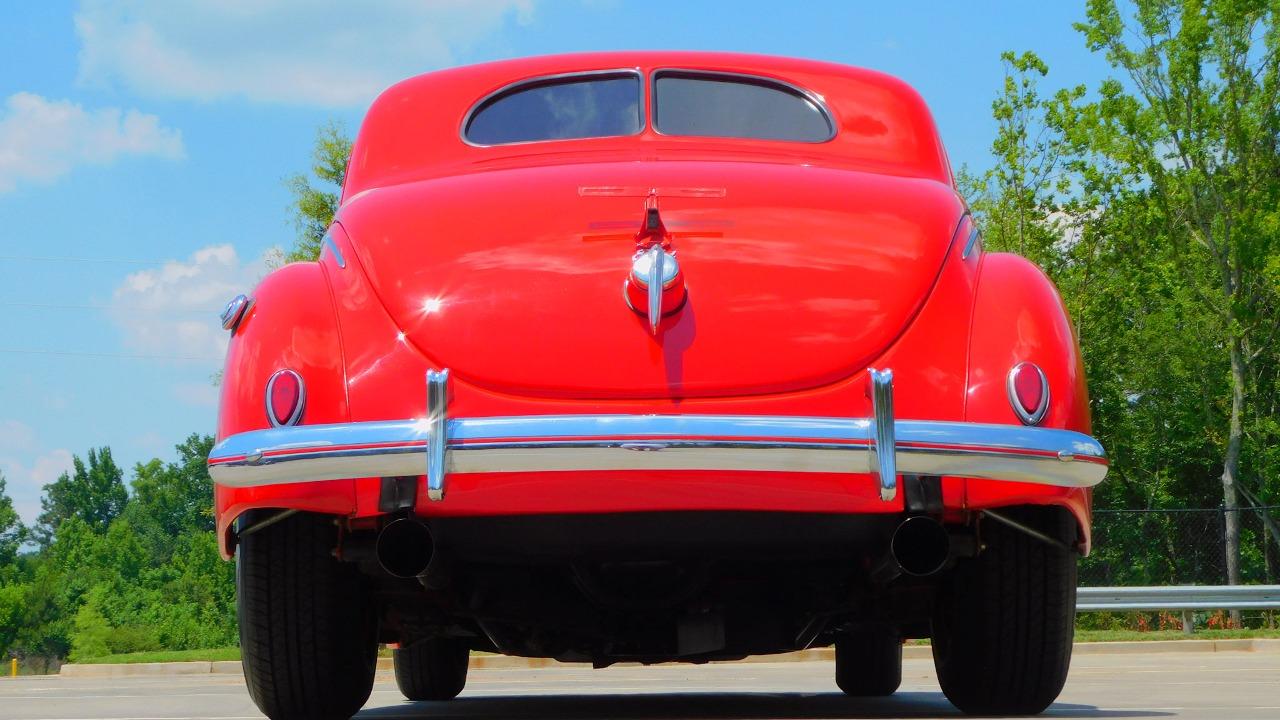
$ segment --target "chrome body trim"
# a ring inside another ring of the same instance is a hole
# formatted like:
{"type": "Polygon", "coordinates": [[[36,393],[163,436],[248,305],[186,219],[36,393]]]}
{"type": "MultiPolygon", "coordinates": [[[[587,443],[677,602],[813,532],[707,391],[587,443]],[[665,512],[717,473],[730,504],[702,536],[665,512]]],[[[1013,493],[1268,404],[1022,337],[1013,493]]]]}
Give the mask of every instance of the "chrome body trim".
{"type": "Polygon", "coordinates": [[[873,405],[873,429],[870,435],[872,446],[872,472],[879,484],[881,499],[887,502],[893,500],[897,493],[896,446],[893,401],[892,369],[880,371],[869,367],[868,374],[873,405]]]}
{"type": "MultiPolygon", "coordinates": [[[[369,477],[419,475],[428,470],[428,492],[443,496],[446,475],[476,473],[520,473],[575,470],[598,471],[705,470],[759,472],[869,474],[874,455],[875,421],[864,418],[710,415],[596,415],[530,416],[448,419],[442,411],[425,419],[296,426],[246,432],[223,439],[210,454],[209,471],[215,483],[238,487],[369,477]]],[[[892,458],[898,473],[974,478],[1068,487],[1091,487],[1106,477],[1106,452],[1095,439],[1075,431],[1021,426],[897,419],[891,425],[895,448],[892,458]]],[[[447,381],[438,379],[432,386],[443,392],[447,381]]]]}
{"type": "Polygon", "coordinates": [[[336,263],[340,269],[345,269],[346,262],[344,257],[330,234],[327,231],[322,238],[322,249],[328,249],[334,257],[336,263]]]}
{"type": "Polygon", "coordinates": [[[224,308],[220,315],[221,325],[223,329],[234,333],[253,301],[244,294],[238,294],[224,306],[224,308]]]}
{"type": "Polygon", "coordinates": [[[638,136],[643,133],[647,126],[647,117],[645,97],[645,78],[639,68],[632,67],[568,72],[527,78],[510,83],[488,93],[475,102],[464,116],[459,131],[459,137],[465,145],[478,148],[503,147],[525,145],[536,143],[557,142],[638,136]],[[561,81],[571,81],[576,78],[587,78],[610,75],[635,77],[639,83],[639,91],[637,97],[639,121],[637,132],[624,135],[593,136],[577,138],[554,138],[491,144],[476,143],[468,139],[467,130],[474,116],[489,103],[503,95],[530,86],[561,81]]]}
{"type": "Polygon", "coordinates": [[[268,420],[273,427],[295,426],[301,419],[305,408],[306,392],[305,383],[300,375],[291,369],[281,369],[274,373],[268,381],[264,393],[264,399],[268,420]],[[299,390],[299,396],[295,408],[289,416],[282,420],[275,415],[271,400],[272,391],[275,384],[280,377],[287,374],[293,376],[298,384],[299,390]]]}
{"type": "Polygon", "coordinates": [[[1050,387],[1044,372],[1037,364],[1023,360],[1012,367],[1006,377],[1006,389],[1009,402],[1014,412],[1022,423],[1026,425],[1038,425],[1046,415],[1051,403],[1050,387]],[[1043,394],[1040,405],[1033,414],[1026,412],[1017,396],[1015,384],[1015,376],[1023,366],[1029,366],[1035,369],[1039,376],[1043,394]]]}
{"type": "Polygon", "coordinates": [[[764,140],[770,142],[785,142],[814,145],[830,142],[838,135],[839,127],[823,96],[809,89],[779,78],[739,72],[669,67],[656,68],[651,72],[650,87],[650,111],[653,117],[654,133],[661,136],[676,137],[703,137],[735,139],[731,136],[710,135],[690,136],[662,132],[657,123],[657,106],[658,102],[657,83],[663,74],[687,77],[703,77],[709,79],[735,80],[764,85],[771,85],[795,95],[813,104],[818,110],[828,125],[829,133],[824,140],[814,141],[750,138],[764,140]]]}
{"type": "Polygon", "coordinates": [[[449,431],[447,412],[449,370],[445,369],[440,371],[430,370],[426,373],[427,395],[427,417],[425,421],[427,433],[426,462],[427,494],[430,501],[439,501],[444,500],[447,446],[449,431]]]}
{"type": "Polygon", "coordinates": [[[981,236],[979,229],[974,225],[964,247],[962,253],[962,260],[969,258],[978,242],[981,236]]]}

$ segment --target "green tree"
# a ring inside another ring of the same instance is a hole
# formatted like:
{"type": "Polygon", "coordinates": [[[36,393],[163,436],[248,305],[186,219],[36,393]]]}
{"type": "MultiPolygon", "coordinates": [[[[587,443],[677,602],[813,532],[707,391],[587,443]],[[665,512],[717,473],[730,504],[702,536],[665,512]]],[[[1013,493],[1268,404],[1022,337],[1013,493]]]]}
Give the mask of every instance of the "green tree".
{"type": "MultiPolygon", "coordinates": [[[[1207,21],[1213,32],[1252,47],[1254,90],[1226,90],[1238,72],[1220,73],[1221,60],[1200,57],[1196,70],[1221,83],[1210,109],[1188,114],[1202,144],[1212,168],[1206,185],[1195,161],[1184,161],[1174,131],[1121,63],[1123,82],[1107,81],[1090,97],[1080,85],[1043,97],[1036,84],[1049,70],[1034,54],[1004,54],[1005,88],[991,106],[998,128],[991,152],[997,166],[978,176],[961,169],[960,183],[983,227],[988,249],[1019,251],[1046,269],[1061,290],[1082,343],[1093,410],[1093,429],[1111,456],[1111,475],[1095,495],[1099,507],[1212,507],[1225,497],[1222,483],[1205,483],[1234,466],[1238,500],[1260,507],[1280,499],[1280,359],[1274,344],[1277,317],[1276,186],[1274,102],[1264,98],[1275,85],[1275,13],[1259,4],[1154,3],[1137,3],[1139,25],[1159,17],[1179,28],[1178,12],[1200,13],[1191,25],[1207,21]],[[1198,200],[1211,215],[1212,240],[1224,242],[1226,228],[1252,237],[1233,236],[1234,250],[1216,255],[1193,232],[1194,209],[1187,204],[1198,200]],[[1243,387],[1245,408],[1235,453],[1230,441],[1235,388],[1243,387]],[[1238,332],[1246,371],[1243,384],[1233,372],[1230,336],[1238,332]],[[1263,147],[1227,149],[1235,126],[1263,147]],[[1224,27],[1253,11],[1252,34],[1224,27]],[[1236,281],[1234,299],[1224,300],[1224,262],[1236,281]],[[1228,211],[1213,207],[1212,192],[1218,192],[1228,211]],[[1227,118],[1231,111],[1253,114],[1251,118],[1227,118]],[[1244,306],[1234,318],[1223,310],[1244,306]]],[[[1106,584],[1187,582],[1193,569],[1199,582],[1222,582],[1207,576],[1168,517],[1152,515],[1141,523],[1105,525],[1107,540],[1086,563],[1115,574],[1106,584]]],[[[1263,555],[1255,548],[1242,564],[1239,551],[1230,550],[1229,578],[1263,579],[1263,555]]],[[[1161,79],[1150,85],[1177,89],[1192,72],[1181,55],[1161,79]]],[[[1149,62],[1179,54],[1132,31],[1149,62]]],[[[1278,548],[1280,525],[1258,510],[1278,548]]],[[[1230,512],[1231,547],[1239,536],[1239,514],[1230,512]]],[[[1091,22],[1112,4],[1093,3],[1091,22]]],[[[1165,40],[1186,35],[1170,28],[1165,40]]]]}
{"type": "Polygon", "coordinates": [[[95,532],[103,532],[124,509],[128,497],[123,481],[123,471],[115,464],[109,446],[88,451],[88,465],[78,456],[74,456],[72,473],[64,473],[54,482],[43,487],[45,495],[42,499],[42,512],[37,521],[35,532],[41,543],[47,545],[53,538],[60,524],[71,517],[81,518],[95,532]]]}
{"type": "MultiPolygon", "coordinates": [[[[1251,364],[1273,351],[1280,317],[1275,311],[1276,286],[1270,275],[1280,248],[1280,157],[1276,148],[1280,130],[1280,6],[1264,0],[1138,0],[1131,18],[1122,14],[1113,0],[1089,0],[1086,21],[1077,25],[1091,50],[1102,52],[1122,77],[1102,82],[1096,99],[1063,116],[1065,132],[1077,142],[1089,167],[1105,169],[1092,177],[1114,197],[1140,192],[1148,199],[1152,216],[1161,222],[1167,243],[1159,256],[1183,275],[1184,285],[1216,320],[1214,342],[1203,351],[1223,353],[1228,363],[1226,429],[1221,435],[1221,492],[1226,507],[1240,506],[1241,460],[1249,402],[1251,364]]],[[[1226,514],[1226,559],[1229,583],[1240,582],[1238,512],[1226,514]]]]}
{"type": "Polygon", "coordinates": [[[0,580],[3,580],[3,570],[13,564],[17,556],[18,551],[24,541],[26,532],[14,507],[11,499],[6,492],[6,478],[0,472],[0,580]]]}
{"type": "Polygon", "coordinates": [[[160,560],[167,560],[174,547],[173,540],[181,534],[190,531],[212,532],[215,526],[212,513],[213,486],[207,470],[207,459],[214,442],[211,435],[192,434],[176,447],[177,461],[166,463],[157,458],[145,463],[139,463],[134,467],[133,493],[123,515],[145,540],[153,555],[160,560]]]}
{"type": "Polygon", "coordinates": [[[286,183],[293,197],[292,209],[297,235],[294,245],[286,255],[287,262],[317,260],[321,251],[321,242],[338,208],[353,143],[341,123],[329,122],[318,131],[312,155],[312,178],[300,173],[287,179],[286,183]],[[312,184],[313,179],[317,181],[317,185],[312,184]]]}
{"type": "MultiPolygon", "coordinates": [[[[1047,109],[1051,104],[1040,96],[1037,84],[1048,72],[1048,67],[1035,53],[1027,51],[1020,54],[1005,51],[1001,56],[1005,73],[1002,93],[992,104],[993,117],[997,122],[997,133],[991,147],[996,164],[978,177],[962,169],[960,183],[983,227],[985,244],[989,249],[1014,251],[1051,271],[1059,257],[1058,246],[1064,235],[1063,218],[1057,203],[1058,196],[1068,190],[1068,182],[1060,171],[1067,141],[1049,119],[1047,109]]],[[[1083,87],[1064,92],[1061,100],[1068,101],[1083,94],[1083,87]]]]}
{"type": "Polygon", "coordinates": [[[20,630],[23,610],[23,603],[28,588],[21,584],[0,584],[0,658],[7,658],[11,649],[15,647],[20,630]]]}
{"type": "Polygon", "coordinates": [[[236,644],[234,568],[219,557],[212,516],[212,487],[205,464],[213,442],[209,436],[194,434],[176,446],[173,461],[155,460],[136,466],[132,495],[124,495],[119,472],[106,449],[91,452],[86,463],[77,458],[75,471],[46,487],[44,522],[49,538],[37,552],[19,556],[12,572],[0,576],[0,649],[19,653],[29,665],[71,656],[79,658],[147,649],[221,647],[236,644]]]}

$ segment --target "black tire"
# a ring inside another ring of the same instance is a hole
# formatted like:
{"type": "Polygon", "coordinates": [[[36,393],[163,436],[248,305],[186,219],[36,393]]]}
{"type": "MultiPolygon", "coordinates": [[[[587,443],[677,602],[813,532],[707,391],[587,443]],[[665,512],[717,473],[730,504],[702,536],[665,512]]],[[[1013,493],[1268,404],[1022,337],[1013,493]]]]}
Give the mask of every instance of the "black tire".
{"type": "Polygon", "coordinates": [[[366,703],[373,685],[377,656],[376,616],[366,581],[354,568],[335,561],[332,552],[338,537],[332,518],[299,513],[241,538],[237,555],[238,612],[244,673],[250,697],[264,714],[276,720],[299,718],[349,718],[366,703]]]}
{"type": "Polygon", "coordinates": [[[897,632],[887,627],[877,627],[857,631],[838,637],[835,644],[835,665],[836,683],[845,694],[856,697],[889,696],[900,687],[902,667],[902,641],[897,632]]]}
{"type": "MultiPolygon", "coordinates": [[[[959,562],[940,590],[933,621],[933,651],[936,671],[944,694],[958,709],[971,714],[1036,714],[1047,708],[1061,692],[1069,670],[1075,614],[1077,570],[1077,553],[1047,543],[988,518],[980,526],[985,548],[977,557],[959,562]]],[[[1076,539],[1076,524],[1070,513],[1059,508],[1037,507],[1003,511],[1009,516],[1069,545],[1076,539]]]]}
{"type": "Polygon", "coordinates": [[[469,661],[469,648],[456,639],[436,638],[422,641],[407,648],[396,649],[393,653],[396,682],[401,693],[410,701],[441,701],[453,699],[461,692],[466,683],[469,661]]]}

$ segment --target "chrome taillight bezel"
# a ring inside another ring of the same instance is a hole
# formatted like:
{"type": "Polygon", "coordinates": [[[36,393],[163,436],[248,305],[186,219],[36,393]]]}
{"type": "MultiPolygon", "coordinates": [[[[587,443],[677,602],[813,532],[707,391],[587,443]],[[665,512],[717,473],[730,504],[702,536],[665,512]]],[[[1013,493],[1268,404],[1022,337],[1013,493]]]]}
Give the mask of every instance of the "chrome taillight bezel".
{"type": "Polygon", "coordinates": [[[1051,403],[1051,392],[1047,377],[1040,366],[1030,361],[1016,363],[1009,371],[1006,378],[1006,390],[1009,403],[1015,414],[1023,424],[1031,426],[1040,425],[1047,413],[1051,403]],[[1039,406],[1032,412],[1028,412],[1023,406],[1018,396],[1016,388],[1016,379],[1022,369],[1027,367],[1033,369],[1039,376],[1042,392],[1039,406]]]}
{"type": "Polygon", "coordinates": [[[302,418],[306,402],[306,386],[300,374],[291,369],[281,369],[274,373],[267,382],[264,394],[264,403],[268,420],[273,427],[281,427],[297,425],[302,418]],[[277,381],[284,375],[291,375],[298,384],[298,398],[292,411],[289,416],[283,419],[277,417],[271,400],[274,387],[277,381]]]}

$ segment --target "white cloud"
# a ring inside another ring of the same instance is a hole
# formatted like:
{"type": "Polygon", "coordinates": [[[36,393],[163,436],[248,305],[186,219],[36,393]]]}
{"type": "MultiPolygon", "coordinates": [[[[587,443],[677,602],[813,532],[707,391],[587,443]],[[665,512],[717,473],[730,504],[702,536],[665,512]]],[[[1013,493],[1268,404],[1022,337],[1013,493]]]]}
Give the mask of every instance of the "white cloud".
{"type": "Polygon", "coordinates": [[[455,63],[456,53],[500,30],[510,16],[523,25],[531,21],[534,0],[385,0],[376,4],[331,0],[258,0],[234,2],[211,0],[127,0],[123,2],[83,1],[74,19],[80,42],[80,77],[83,82],[105,84],[116,82],[147,95],[203,100],[238,97],[261,101],[330,106],[350,106],[369,102],[382,88],[402,78],[455,63]]]}
{"type": "MultiPolygon", "coordinates": [[[[5,475],[8,495],[13,499],[15,509],[26,524],[32,524],[40,513],[40,501],[43,486],[54,481],[61,473],[70,471],[73,464],[72,453],[66,449],[59,448],[37,456],[29,464],[21,462],[11,455],[0,456],[0,469],[5,475]]],[[[2,426],[23,425],[14,421],[6,421],[2,426]]]]}
{"type": "Polygon", "coordinates": [[[104,108],[88,111],[78,104],[64,100],[50,100],[31,93],[20,92],[8,97],[0,114],[0,192],[11,191],[21,181],[49,183],[64,175],[78,164],[106,165],[126,155],[153,156],[173,160],[185,157],[180,131],[161,126],[156,116],[117,108],[104,108]]]}
{"type": "MultiPolygon", "coordinates": [[[[224,354],[228,335],[220,326],[218,316],[226,302],[239,293],[248,293],[266,272],[265,255],[253,261],[241,262],[233,246],[224,244],[201,248],[185,261],[170,261],[160,267],[129,274],[115,290],[112,298],[110,314],[123,334],[126,349],[137,353],[218,358],[224,354]]],[[[193,394],[178,392],[179,398],[194,399],[193,394]]]]}

